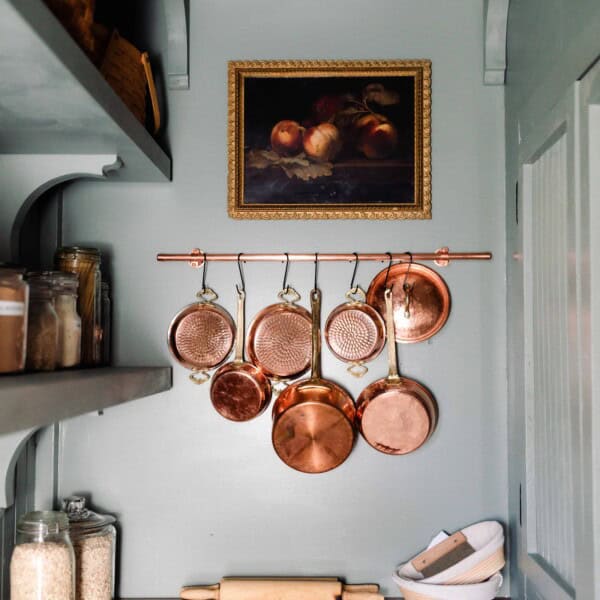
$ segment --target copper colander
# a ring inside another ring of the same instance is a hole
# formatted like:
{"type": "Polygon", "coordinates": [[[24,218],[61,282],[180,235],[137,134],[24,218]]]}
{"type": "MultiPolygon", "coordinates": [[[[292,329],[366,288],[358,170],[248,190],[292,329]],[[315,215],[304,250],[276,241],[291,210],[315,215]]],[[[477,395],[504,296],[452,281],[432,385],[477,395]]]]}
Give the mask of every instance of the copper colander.
{"type": "Polygon", "coordinates": [[[235,326],[231,316],[221,307],[212,302],[218,296],[208,288],[198,294],[201,301],[186,306],[173,318],[168,331],[168,346],[174,358],[184,366],[195,371],[201,371],[214,368],[223,362],[230,353],[233,345],[235,326]]]}
{"type": "Polygon", "coordinates": [[[287,378],[299,376],[309,368],[311,357],[311,315],[306,309],[296,304],[300,297],[291,287],[278,294],[285,301],[280,303],[271,305],[265,308],[256,315],[249,328],[246,349],[250,361],[262,369],[264,373],[270,377],[287,378]]]}
{"type": "MultiPolygon", "coordinates": [[[[346,295],[349,301],[335,308],[330,315],[325,326],[325,339],[332,353],[339,359],[346,362],[354,363],[355,365],[370,361],[377,357],[382,350],[385,342],[385,328],[383,320],[377,311],[365,302],[365,293],[359,286],[348,291],[346,295]]],[[[360,374],[364,374],[365,368],[360,374]]]]}

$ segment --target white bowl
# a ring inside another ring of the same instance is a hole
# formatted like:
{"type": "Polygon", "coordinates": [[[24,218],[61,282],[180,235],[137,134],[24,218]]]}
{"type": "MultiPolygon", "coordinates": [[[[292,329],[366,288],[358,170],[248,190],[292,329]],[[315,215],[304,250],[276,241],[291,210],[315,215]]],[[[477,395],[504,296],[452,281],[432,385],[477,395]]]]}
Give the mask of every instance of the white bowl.
{"type": "Polygon", "coordinates": [[[401,577],[396,572],[393,576],[394,581],[398,584],[405,600],[492,600],[496,598],[497,593],[501,586],[503,579],[502,575],[498,573],[493,576],[487,581],[481,583],[458,585],[440,585],[423,583],[401,577]]]}
{"type": "Polygon", "coordinates": [[[501,524],[495,521],[484,521],[465,528],[461,530],[466,537],[469,544],[474,548],[475,552],[452,566],[431,577],[425,578],[412,565],[412,560],[401,566],[396,570],[395,574],[402,578],[417,581],[421,583],[440,584],[465,584],[478,583],[487,580],[495,573],[501,570],[505,566],[504,547],[504,536],[501,524]]]}

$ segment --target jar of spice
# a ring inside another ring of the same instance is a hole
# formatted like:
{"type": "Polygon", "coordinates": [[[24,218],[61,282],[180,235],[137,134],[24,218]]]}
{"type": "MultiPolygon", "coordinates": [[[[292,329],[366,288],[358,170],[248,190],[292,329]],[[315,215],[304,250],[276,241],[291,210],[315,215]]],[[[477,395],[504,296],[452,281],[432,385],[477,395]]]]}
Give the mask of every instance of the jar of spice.
{"type": "Polygon", "coordinates": [[[56,369],[58,349],[58,318],[53,303],[54,293],[50,283],[44,277],[34,274],[28,280],[30,288],[30,296],[28,316],[27,341],[27,351],[26,366],[28,370],[37,371],[50,371],[56,369]]]}
{"type": "Polygon", "coordinates": [[[102,364],[106,366],[111,364],[111,307],[110,290],[109,285],[106,281],[102,281],[101,285],[102,297],[102,306],[101,310],[102,324],[102,364]]]}
{"type": "Polygon", "coordinates": [[[69,519],[71,535],[76,559],[76,600],[112,600],[114,592],[114,572],[116,539],[115,518],[109,515],[102,515],[89,510],[85,505],[85,497],[71,496],[63,500],[62,507],[69,519]]]}
{"type": "Polygon", "coordinates": [[[28,306],[29,288],[27,283],[23,281],[23,270],[17,268],[0,265],[0,373],[8,373],[21,371],[25,369],[28,306]]]}
{"type": "Polygon", "coordinates": [[[101,328],[99,309],[100,287],[100,262],[101,258],[99,250],[94,248],[75,247],[60,247],[55,254],[55,265],[58,270],[77,274],[79,282],[79,292],[77,304],[77,311],[81,318],[81,363],[85,366],[92,366],[100,363],[100,345],[98,341],[98,333],[101,328]]]}
{"type": "Polygon", "coordinates": [[[10,564],[10,600],[33,600],[48,599],[75,600],[75,560],[73,548],[69,536],[69,524],[67,516],[63,512],[38,511],[25,514],[17,522],[17,538],[10,564]]]}

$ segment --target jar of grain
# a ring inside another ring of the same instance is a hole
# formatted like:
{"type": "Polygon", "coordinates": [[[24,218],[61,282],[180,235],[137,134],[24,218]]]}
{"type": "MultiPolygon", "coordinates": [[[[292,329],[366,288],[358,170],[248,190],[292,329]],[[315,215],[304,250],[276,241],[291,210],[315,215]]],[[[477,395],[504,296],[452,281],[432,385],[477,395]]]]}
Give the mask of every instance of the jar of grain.
{"type": "Polygon", "coordinates": [[[27,323],[29,288],[27,283],[23,281],[23,270],[16,268],[0,265],[0,373],[8,373],[22,371],[25,367],[27,330],[27,323]]]}
{"type": "Polygon", "coordinates": [[[48,281],[42,277],[35,275],[28,279],[30,290],[27,337],[27,351],[26,366],[28,370],[37,371],[50,371],[56,369],[58,345],[58,318],[54,306],[54,292],[48,281]]]}
{"type": "Polygon", "coordinates": [[[81,319],[77,311],[78,279],[77,274],[51,271],[55,296],[54,305],[59,322],[57,366],[61,368],[67,368],[76,366],[80,364],[81,350],[81,319]]]}
{"type": "Polygon", "coordinates": [[[88,509],[85,505],[85,498],[80,496],[72,496],[64,499],[62,507],[68,516],[76,560],[76,600],[112,600],[114,592],[114,572],[116,539],[115,518],[109,515],[102,515],[88,509]]]}
{"type": "Polygon", "coordinates": [[[62,247],[57,250],[55,256],[55,265],[58,270],[74,273],[78,276],[79,284],[79,292],[77,306],[77,311],[81,318],[81,363],[85,366],[93,366],[100,363],[100,344],[98,340],[98,336],[101,329],[99,305],[100,293],[100,262],[101,258],[99,250],[94,248],[62,247]]]}
{"type": "Polygon", "coordinates": [[[17,521],[17,538],[10,564],[10,600],[33,600],[48,599],[75,600],[75,560],[73,548],[69,536],[69,524],[67,516],[63,512],[43,511],[26,513],[17,521]]]}

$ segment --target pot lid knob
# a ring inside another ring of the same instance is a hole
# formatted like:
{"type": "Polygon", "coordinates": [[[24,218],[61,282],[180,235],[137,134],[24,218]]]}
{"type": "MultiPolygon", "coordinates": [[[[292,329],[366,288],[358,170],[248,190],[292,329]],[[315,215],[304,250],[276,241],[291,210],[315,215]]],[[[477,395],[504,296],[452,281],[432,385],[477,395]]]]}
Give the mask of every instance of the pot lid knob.
{"type": "Polygon", "coordinates": [[[71,518],[75,517],[82,518],[86,518],[88,511],[85,505],[86,501],[84,497],[80,496],[70,496],[63,499],[62,504],[62,511],[66,513],[71,518]]]}

